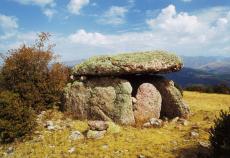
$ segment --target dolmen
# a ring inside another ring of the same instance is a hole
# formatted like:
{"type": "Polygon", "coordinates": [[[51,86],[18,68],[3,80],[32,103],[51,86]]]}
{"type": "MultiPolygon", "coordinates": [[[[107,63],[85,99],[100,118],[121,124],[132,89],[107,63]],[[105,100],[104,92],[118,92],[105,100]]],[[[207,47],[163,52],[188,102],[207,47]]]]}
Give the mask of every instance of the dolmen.
{"type": "Polygon", "coordinates": [[[143,124],[152,118],[156,118],[156,119],[165,117],[171,119],[176,117],[187,118],[189,114],[189,106],[183,102],[181,92],[174,86],[174,82],[165,78],[165,77],[158,75],[168,73],[179,71],[183,66],[182,60],[174,54],[162,51],[151,51],[147,52],[142,52],[121,54],[112,56],[101,56],[93,57],[75,66],[72,70],[72,76],[73,82],[68,84],[65,89],[65,101],[64,108],[77,119],[84,120],[97,120],[112,121],[119,124],[126,125],[138,125],[143,124]]]}

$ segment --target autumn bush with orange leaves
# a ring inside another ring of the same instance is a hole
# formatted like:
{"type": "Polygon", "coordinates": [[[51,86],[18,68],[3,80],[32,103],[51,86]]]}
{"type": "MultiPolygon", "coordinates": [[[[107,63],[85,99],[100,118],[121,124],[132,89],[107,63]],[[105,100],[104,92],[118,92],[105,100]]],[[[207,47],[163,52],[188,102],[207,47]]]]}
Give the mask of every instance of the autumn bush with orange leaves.
{"type": "MultiPolygon", "coordinates": [[[[1,98],[0,99],[4,99],[4,104],[1,106],[6,106],[14,108],[14,109],[7,108],[1,108],[0,110],[2,115],[0,115],[0,120],[7,120],[8,116],[10,110],[14,111],[14,110],[16,105],[20,106],[27,107],[31,112],[31,108],[35,113],[39,113],[41,111],[52,107],[57,106],[61,107],[61,101],[63,92],[63,88],[68,81],[69,77],[69,68],[62,64],[57,61],[57,57],[52,50],[53,47],[54,46],[48,43],[50,34],[46,33],[42,33],[38,35],[38,40],[36,40],[34,45],[30,46],[26,45],[22,45],[20,48],[11,50],[7,53],[9,54],[3,58],[3,64],[1,70],[0,84],[1,88],[1,92],[7,91],[7,95],[11,94],[19,97],[16,97],[20,100],[20,104],[10,105],[15,103],[11,100],[7,101],[7,98],[1,98]],[[9,111],[4,111],[6,109],[9,111]]],[[[0,134],[5,133],[4,136],[11,132],[10,129],[14,130],[12,128],[8,128],[9,124],[14,125],[16,120],[18,125],[24,123],[17,120],[13,119],[9,120],[6,128],[2,127],[0,129],[0,134]],[[5,130],[9,129],[9,131],[5,130]]],[[[23,110],[19,110],[17,118],[21,115],[24,115],[23,110]]],[[[20,132],[23,133],[15,136],[20,136],[29,131],[28,129],[27,132],[20,132]]],[[[17,127],[23,127],[22,125],[17,127]]]]}

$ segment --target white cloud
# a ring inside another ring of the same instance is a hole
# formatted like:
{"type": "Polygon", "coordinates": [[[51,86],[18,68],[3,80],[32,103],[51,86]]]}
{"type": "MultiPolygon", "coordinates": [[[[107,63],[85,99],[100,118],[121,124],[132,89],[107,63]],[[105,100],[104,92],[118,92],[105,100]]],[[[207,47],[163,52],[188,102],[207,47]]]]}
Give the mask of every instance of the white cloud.
{"type": "Polygon", "coordinates": [[[106,36],[96,32],[94,33],[89,33],[84,30],[85,29],[81,29],[76,32],[70,35],[69,38],[72,43],[79,44],[96,45],[102,45],[107,43],[108,41],[106,36]]]}
{"type": "Polygon", "coordinates": [[[80,10],[85,6],[89,4],[90,1],[88,0],[70,0],[70,1],[67,6],[68,9],[70,13],[78,15],[79,13],[80,15],[80,10]]]}
{"type": "Polygon", "coordinates": [[[154,18],[147,20],[147,24],[151,29],[147,31],[132,32],[116,34],[103,34],[99,32],[88,32],[85,30],[78,30],[77,32],[70,35],[66,38],[62,40],[63,45],[59,46],[57,45],[59,50],[69,49],[68,55],[65,57],[78,58],[84,58],[98,54],[102,54],[135,51],[154,50],[158,49],[171,51],[181,55],[225,55],[230,56],[229,48],[230,38],[230,8],[225,7],[219,8],[212,8],[191,13],[181,12],[177,12],[175,6],[169,4],[169,6],[161,10],[159,14],[154,18]],[[70,40],[74,44],[69,44],[69,46],[64,46],[64,43],[69,43],[70,40]],[[79,50],[78,54],[74,53],[77,48],[79,50]],[[210,17],[204,15],[212,15],[210,17]]]}
{"type": "MultiPolygon", "coordinates": [[[[216,56],[221,55],[230,56],[230,49],[229,45],[230,41],[230,8],[226,7],[211,8],[188,13],[184,12],[177,12],[175,6],[171,5],[161,10],[157,15],[149,19],[146,25],[151,29],[146,30],[146,29],[123,33],[115,34],[116,33],[106,34],[99,32],[89,32],[83,29],[78,30],[68,35],[56,35],[53,41],[56,43],[55,52],[60,53],[64,60],[72,60],[86,58],[91,56],[112,53],[117,53],[133,51],[157,50],[167,50],[171,52],[175,52],[180,55],[212,55],[216,56]]],[[[2,44],[5,40],[0,41],[2,48],[0,45],[0,51],[7,48],[10,48],[10,44],[14,47],[13,42],[11,44],[6,43],[2,44]]],[[[7,37],[17,42],[25,40],[27,38],[19,39],[20,35],[14,36],[7,37]]],[[[32,35],[28,35],[27,37],[32,37],[32,35]]],[[[28,41],[32,41],[29,38],[28,41]]]]}
{"type": "Polygon", "coordinates": [[[23,5],[35,5],[41,7],[42,13],[50,19],[52,19],[54,15],[56,12],[56,10],[54,8],[56,5],[55,1],[57,0],[14,0],[14,1],[19,3],[23,5]]]}
{"type": "Polygon", "coordinates": [[[161,29],[166,31],[181,32],[188,33],[192,33],[195,31],[200,29],[201,25],[196,16],[191,16],[187,14],[189,13],[182,12],[177,14],[176,10],[174,5],[169,5],[169,6],[163,9],[162,10],[160,14],[155,18],[147,20],[147,24],[153,29],[161,29]]]}
{"type": "Polygon", "coordinates": [[[49,5],[50,6],[54,6],[55,4],[55,0],[13,0],[21,4],[28,5],[34,5],[45,6],[49,5]]]}
{"type": "Polygon", "coordinates": [[[18,28],[17,19],[17,18],[11,16],[7,16],[3,14],[0,13],[0,28],[4,31],[2,32],[10,31],[14,30],[18,28]]]}
{"type": "Polygon", "coordinates": [[[9,33],[9,32],[4,35],[0,36],[0,53],[6,53],[8,50],[15,49],[22,45],[23,44],[32,44],[36,38],[37,36],[37,32],[20,32],[16,31],[18,32],[9,33]]]}
{"type": "Polygon", "coordinates": [[[100,18],[98,22],[103,23],[101,24],[106,24],[119,25],[125,23],[125,16],[128,11],[129,10],[125,7],[116,6],[112,6],[110,9],[105,12],[101,19],[100,18]]]}
{"type": "Polygon", "coordinates": [[[45,15],[50,19],[52,19],[54,15],[56,12],[56,10],[48,8],[47,8],[43,10],[43,14],[45,15]]]}

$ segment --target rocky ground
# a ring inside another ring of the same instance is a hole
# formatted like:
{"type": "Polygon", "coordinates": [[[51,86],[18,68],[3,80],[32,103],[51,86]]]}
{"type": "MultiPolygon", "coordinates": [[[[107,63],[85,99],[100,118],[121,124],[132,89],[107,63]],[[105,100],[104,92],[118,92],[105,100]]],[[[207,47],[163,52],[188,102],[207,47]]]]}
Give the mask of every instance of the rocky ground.
{"type": "Polygon", "coordinates": [[[161,158],[172,157],[185,158],[189,157],[194,158],[205,157],[210,153],[209,150],[208,133],[215,117],[221,109],[227,110],[230,106],[230,95],[210,94],[191,92],[184,92],[184,100],[190,105],[192,114],[190,118],[186,120],[175,118],[171,120],[150,120],[149,124],[138,128],[127,126],[122,127],[109,122],[105,124],[103,122],[96,125],[92,121],[89,128],[87,121],[81,121],[73,120],[55,109],[42,112],[37,118],[38,126],[31,137],[28,137],[22,141],[16,141],[15,143],[3,145],[0,146],[0,157],[30,158],[35,157],[40,158],[77,157],[81,158],[86,157],[98,158],[125,157],[153,158],[157,157],[161,158]]]}

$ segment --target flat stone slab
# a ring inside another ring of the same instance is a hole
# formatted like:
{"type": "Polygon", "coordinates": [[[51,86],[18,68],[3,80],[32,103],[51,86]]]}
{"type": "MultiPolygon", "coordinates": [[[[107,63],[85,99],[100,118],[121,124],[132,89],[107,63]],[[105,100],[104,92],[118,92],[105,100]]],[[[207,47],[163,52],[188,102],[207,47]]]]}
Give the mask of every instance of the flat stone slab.
{"type": "Polygon", "coordinates": [[[73,68],[72,72],[74,76],[92,76],[90,75],[98,76],[109,75],[107,76],[116,75],[141,74],[146,74],[153,73],[151,74],[164,73],[168,73],[176,71],[179,71],[183,66],[182,60],[177,56],[163,51],[147,51],[149,52],[144,52],[130,53],[122,54],[111,56],[99,56],[90,58],[82,63],[77,65],[73,68]]]}

